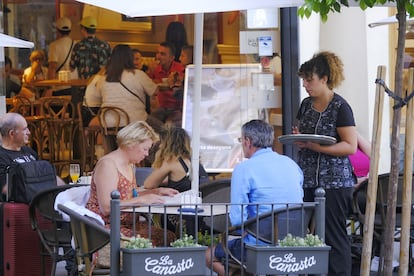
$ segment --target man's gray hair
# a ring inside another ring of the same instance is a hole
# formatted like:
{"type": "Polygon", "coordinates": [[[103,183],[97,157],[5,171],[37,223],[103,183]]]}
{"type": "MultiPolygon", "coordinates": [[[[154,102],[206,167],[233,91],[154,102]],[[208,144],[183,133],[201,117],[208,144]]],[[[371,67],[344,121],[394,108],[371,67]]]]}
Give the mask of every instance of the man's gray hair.
{"type": "Polygon", "coordinates": [[[260,120],[252,120],[242,125],[242,135],[250,139],[253,146],[259,148],[265,148],[273,146],[274,136],[274,128],[269,124],[264,121],[260,120]]]}
{"type": "Polygon", "coordinates": [[[18,118],[22,116],[21,115],[17,113],[7,113],[0,117],[0,133],[2,137],[8,137],[9,135],[10,130],[14,130],[17,126],[18,122],[18,118]]]}

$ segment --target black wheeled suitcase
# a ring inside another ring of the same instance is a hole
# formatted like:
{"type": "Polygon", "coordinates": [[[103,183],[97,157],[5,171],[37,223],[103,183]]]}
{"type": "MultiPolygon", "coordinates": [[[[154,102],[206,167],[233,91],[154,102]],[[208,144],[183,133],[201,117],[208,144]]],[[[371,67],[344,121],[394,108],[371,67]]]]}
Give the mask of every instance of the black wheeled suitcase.
{"type": "MultiPolygon", "coordinates": [[[[1,202],[0,205],[0,242],[2,246],[2,250],[0,254],[1,265],[0,275],[9,276],[37,276],[41,275],[41,243],[38,233],[31,228],[29,213],[29,204],[9,202],[1,202]]],[[[50,275],[51,265],[51,259],[48,255],[45,259],[45,275],[50,275]]]]}

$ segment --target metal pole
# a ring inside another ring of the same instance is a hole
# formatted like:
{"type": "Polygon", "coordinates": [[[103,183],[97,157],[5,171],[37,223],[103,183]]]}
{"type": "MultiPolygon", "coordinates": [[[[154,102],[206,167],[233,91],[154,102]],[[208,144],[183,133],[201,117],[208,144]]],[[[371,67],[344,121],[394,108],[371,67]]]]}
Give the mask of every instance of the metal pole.
{"type": "Polygon", "coordinates": [[[316,219],[316,233],[320,238],[324,240],[325,238],[325,200],[326,202],[325,195],[325,190],[320,187],[315,190],[315,201],[318,202],[316,209],[315,215],[316,219]]]}
{"type": "Polygon", "coordinates": [[[111,193],[111,210],[110,221],[111,225],[110,232],[110,265],[111,263],[110,272],[110,276],[116,276],[120,275],[120,195],[119,191],[116,190],[111,193]]]}
{"type": "Polygon", "coordinates": [[[203,51],[203,28],[204,14],[202,13],[195,14],[194,45],[194,63],[195,67],[194,80],[194,90],[195,88],[192,106],[192,146],[192,169],[193,173],[192,180],[192,190],[198,192],[199,188],[199,157],[200,135],[200,112],[201,90],[201,78],[202,68],[201,70],[203,51]]]}

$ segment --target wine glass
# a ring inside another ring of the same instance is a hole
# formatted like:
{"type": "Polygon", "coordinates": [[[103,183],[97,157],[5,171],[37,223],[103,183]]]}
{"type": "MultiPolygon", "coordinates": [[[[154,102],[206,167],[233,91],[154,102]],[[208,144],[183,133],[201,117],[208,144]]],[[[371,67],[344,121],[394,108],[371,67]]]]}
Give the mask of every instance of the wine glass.
{"type": "Polygon", "coordinates": [[[71,179],[73,184],[76,184],[80,176],[80,165],[78,164],[70,164],[70,171],[69,171],[71,179]]]}

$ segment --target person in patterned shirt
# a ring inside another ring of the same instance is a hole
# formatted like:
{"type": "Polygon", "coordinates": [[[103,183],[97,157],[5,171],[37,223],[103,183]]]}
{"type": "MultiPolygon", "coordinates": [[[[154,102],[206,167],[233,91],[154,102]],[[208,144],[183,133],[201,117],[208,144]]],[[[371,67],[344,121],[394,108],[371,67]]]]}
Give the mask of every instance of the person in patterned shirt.
{"type": "Polygon", "coordinates": [[[93,17],[89,16],[82,19],[80,23],[81,28],[81,32],[84,37],[82,40],[75,44],[71,57],[70,61],[70,65],[71,71],[78,70],[78,75],[80,79],[87,79],[98,72],[101,68],[101,67],[105,66],[111,53],[111,49],[108,43],[97,38],[96,38],[95,34],[97,25],[97,20],[93,17]]]}
{"type": "Polygon", "coordinates": [[[302,101],[297,115],[298,125],[293,128],[292,133],[314,134],[335,137],[337,142],[331,145],[322,145],[318,143],[308,141],[295,143],[299,148],[299,165],[302,169],[304,174],[304,201],[314,201],[314,192],[319,186],[326,190],[325,243],[331,246],[328,275],[343,276],[350,276],[352,266],[350,241],[347,234],[346,221],[351,210],[353,188],[356,181],[353,175],[353,168],[348,156],[356,152],[357,148],[357,133],[352,109],[345,99],[334,91],[344,80],[343,64],[339,57],[333,53],[325,51],[317,54],[300,66],[298,75],[303,81],[303,86],[309,96],[302,101]]]}

